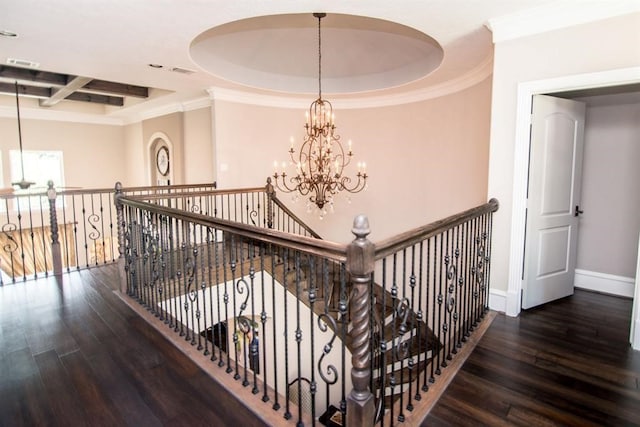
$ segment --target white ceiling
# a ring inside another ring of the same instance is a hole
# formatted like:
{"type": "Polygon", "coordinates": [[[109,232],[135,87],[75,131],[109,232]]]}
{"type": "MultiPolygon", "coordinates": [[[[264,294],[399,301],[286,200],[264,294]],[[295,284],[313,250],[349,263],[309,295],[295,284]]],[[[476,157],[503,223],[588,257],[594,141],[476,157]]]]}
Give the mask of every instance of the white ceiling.
{"type": "MultiPolygon", "coordinates": [[[[640,9],[640,0],[394,0],[166,0],[0,0],[0,29],[17,33],[18,37],[0,37],[0,63],[15,58],[40,63],[39,70],[56,72],[155,88],[148,100],[119,107],[92,108],[91,113],[114,118],[143,114],[207,97],[207,91],[212,89],[278,96],[309,97],[317,88],[317,22],[311,12],[325,12],[329,15],[323,21],[323,93],[329,96],[352,98],[401,95],[440,86],[490,68],[493,51],[492,37],[502,39],[607,17],[640,9]],[[171,72],[175,67],[195,71],[190,74],[171,72]],[[148,64],[159,64],[164,68],[151,68],[148,64]]],[[[53,109],[67,109],[72,101],[63,101],[53,109]]],[[[8,96],[0,96],[0,105],[9,105],[8,96]]]]}

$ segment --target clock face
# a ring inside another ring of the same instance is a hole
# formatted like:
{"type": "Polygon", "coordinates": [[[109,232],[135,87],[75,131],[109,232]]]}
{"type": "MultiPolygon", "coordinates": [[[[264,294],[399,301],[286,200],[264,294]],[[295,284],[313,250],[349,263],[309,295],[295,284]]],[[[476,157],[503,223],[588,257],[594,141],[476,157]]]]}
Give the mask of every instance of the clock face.
{"type": "Polygon", "coordinates": [[[169,171],[169,152],[166,146],[162,146],[158,151],[156,157],[156,163],[158,171],[162,176],[166,176],[169,171]]]}

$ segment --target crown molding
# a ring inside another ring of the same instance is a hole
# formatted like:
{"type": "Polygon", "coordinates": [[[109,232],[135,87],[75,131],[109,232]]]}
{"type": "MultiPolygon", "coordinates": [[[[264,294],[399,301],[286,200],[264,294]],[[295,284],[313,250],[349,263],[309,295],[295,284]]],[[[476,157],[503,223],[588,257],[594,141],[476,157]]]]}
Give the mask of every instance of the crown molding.
{"type": "Polygon", "coordinates": [[[595,2],[557,2],[512,14],[490,19],[486,25],[492,32],[494,43],[501,42],[551,31],[563,28],[587,23],[622,15],[640,12],[640,2],[625,0],[608,0],[595,2]]]}
{"type": "Polygon", "coordinates": [[[212,104],[210,97],[203,97],[185,102],[181,105],[183,105],[183,111],[191,111],[210,107],[212,104]]]}
{"type": "MultiPolygon", "coordinates": [[[[393,106],[423,101],[448,95],[461,91],[481,82],[492,75],[493,67],[493,57],[488,57],[474,69],[460,77],[441,84],[414,91],[388,95],[365,97],[341,98],[330,100],[335,107],[342,109],[357,109],[393,106]]],[[[309,103],[308,98],[265,95],[223,88],[211,87],[207,91],[212,102],[219,100],[252,105],[281,108],[303,109],[308,107],[309,103]]]]}
{"type": "Polygon", "coordinates": [[[175,113],[186,112],[209,107],[211,106],[211,100],[207,97],[202,97],[178,103],[173,103],[159,107],[140,112],[140,113],[128,115],[124,120],[124,124],[131,124],[175,113]]]}
{"type": "MultiPolygon", "coordinates": [[[[211,107],[214,102],[218,100],[275,108],[305,109],[309,104],[309,97],[268,95],[216,87],[207,88],[208,96],[182,102],[178,102],[147,110],[136,113],[121,113],[116,116],[105,116],[52,110],[21,108],[21,117],[33,119],[124,126],[171,114],[211,107]]],[[[357,109],[393,106],[423,101],[444,96],[458,92],[479,83],[492,75],[493,59],[491,55],[469,72],[462,76],[444,83],[413,91],[388,95],[361,97],[341,98],[332,100],[333,105],[342,109],[357,109]]],[[[15,117],[15,108],[0,105],[0,117],[15,117]]]]}
{"type": "MultiPolygon", "coordinates": [[[[21,119],[50,120],[50,121],[71,122],[91,124],[110,125],[122,126],[126,123],[123,118],[75,112],[62,111],[58,110],[42,109],[20,108],[21,119]]],[[[15,108],[6,106],[0,106],[0,117],[5,118],[16,118],[16,112],[15,108]]]]}

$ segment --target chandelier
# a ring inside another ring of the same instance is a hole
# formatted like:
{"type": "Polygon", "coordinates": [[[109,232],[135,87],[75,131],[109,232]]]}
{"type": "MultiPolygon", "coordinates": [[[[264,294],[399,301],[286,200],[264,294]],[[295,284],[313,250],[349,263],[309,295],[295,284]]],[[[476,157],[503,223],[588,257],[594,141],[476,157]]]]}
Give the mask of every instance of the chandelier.
{"type": "Polygon", "coordinates": [[[321,79],[321,19],[327,15],[323,13],[312,13],[318,20],[318,98],[312,102],[306,115],[305,132],[304,139],[298,152],[294,148],[294,142],[292,137],[289,153],[292,165],[295,165],[296,171],[295,176],[288,176],[285,171],[286,163],[282,163],[280,172],[278,172],[278,162],[274,163],[275,172],[273,176],[277,188],[287,193],[296,192],[308,197],[309,203],[317,205],[322,217],[326,212],[325,205],[333,205],[333,196],[340,191],[355,193],[362,191],[366,186],[367,175],[365,162],[358,162],[358,169],[354,179],[343,174],[353,157],[352,144],[350,140],[346,151],[340,143],[340,136],[336,134],[335,118],[331,103],[322,98],[321,79]]]}

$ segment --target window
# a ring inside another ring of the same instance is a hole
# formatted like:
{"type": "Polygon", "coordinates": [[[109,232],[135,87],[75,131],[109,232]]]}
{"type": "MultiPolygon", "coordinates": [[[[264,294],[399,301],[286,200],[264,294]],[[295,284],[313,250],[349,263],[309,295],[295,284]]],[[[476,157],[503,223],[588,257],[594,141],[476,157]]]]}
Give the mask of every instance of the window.
{"type": "MultiPolygon", "coordinates": [[[[24,180],[35,183],[29,189],[23,190],[15,188],[14,194],[45,193],[48,187],[46,183],[50,180],[53,181],[55,188],[60,188],[64,186],[63,161],[63,156],[62,151],[23,151],[24,171],[24,180]]],[[[21,211],[29,208],[37,210],[41,209],[43,204],[48,207],[48,203],[44,202],[41,197],[33,197],[29,196],[28,198],[17,198],[15,201],[14,209],[21,211]]],[[[19,150],[11,150],[10,155],[11,177],[11,183],[22,181],[21,159],[19,150]]]]}
{"type": "MultiPolygon", "coordinates": [[[[64,186],[63,163],[63,155],[61,151],[23,151],[24,167],[24,180],[36,183],[28,190],[32,192],[42,192],[47,190],[47,181],[52,180],[56,188],[64,186]]],[[[22,178],[21,162],[19,150],[10,150],[11,177],[11,182],[19,182],[22,178]]]]}

